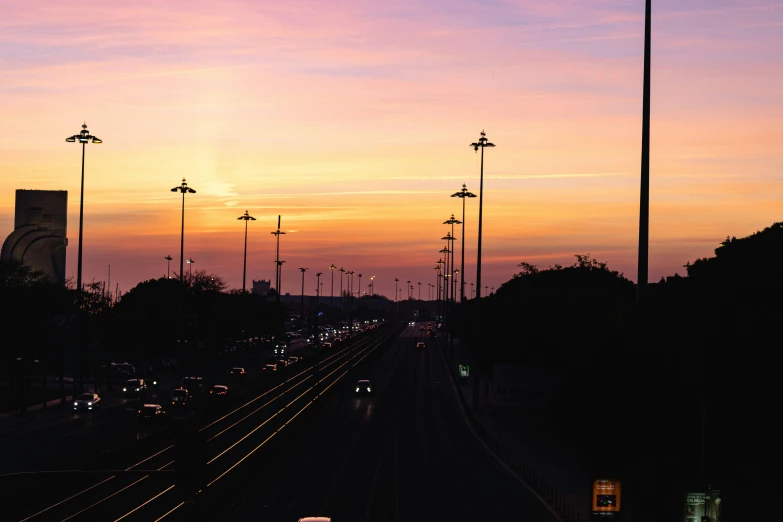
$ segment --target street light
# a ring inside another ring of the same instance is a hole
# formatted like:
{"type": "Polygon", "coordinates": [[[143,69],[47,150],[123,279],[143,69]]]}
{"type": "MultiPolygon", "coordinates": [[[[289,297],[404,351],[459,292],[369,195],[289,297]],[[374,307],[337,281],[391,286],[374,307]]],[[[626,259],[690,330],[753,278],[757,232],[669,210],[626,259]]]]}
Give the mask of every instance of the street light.
{"type": "Polygon", "coordinates": [[[395,283],[395,302],[397,301],[398,295],[398,285],[399,279],[397,278],[394,279],[395,283]]]}
{"type": "Polygon", "coordinates": [[[357,296],[361,297],[361,282],[362,274],[360,273],[358,274],[357,275],[359,280],[358,283],[358,289],[357,296]]]}
{"type": "Polygon", "coordinates": [[[407,282],[409,288],[408,289],[408,300],[412,299],[411,298],[410,285],[411,281],[409,279],[407,282]]]}
{"type": "Polygon", "coordinates": [[[301,309],[300,320],[304,320],[304,277],[305,271],[309,269],[307,268],[302,268],[300,267],[299,269],[302,273],[302,281],[301,302],[301,309]]]}
{"type": "Polygon", "coordinates": [[[432,289],[433,285],[431,283],[427,283],[428,287],[428,301],[432,301],[432,289]]]}
{"type": "MultiPolygon", "coordinates": [[[[446,272],[450,278],[451,277],[454,269],[453,242],[456,238],[449,231],[448,234],[440,239],[447,241],[446,248],[442,251],[446,256],[446,272]]],[[[447,293],[449,302],[450,301],[454,300],[454,293],[450,282],[447,293]]],[[[445,221],[444,224],[452,223],[452,228],[455,221],[452,214],[452,219],[445,221]]]]}
{"type": "Polygon", "coordinates": [[[418,282],[418,299],[420,302],[421,298],[421,282],[418,282]]]}
{"type": "Polygon", "coordinates": [[[333,300],[334,278],[334,271],[337,267],[333,264],[331,264],[328,268],[330,269],[331,275],[331,281],[330,302],[330,308],[333,308],[333,300]]]}
{"type": "Polygon", "coordinates": [[[472,282],[470,283],[471,289],[471,299],[473,299],[475,294],[474,289],[474,283],[472,282]]]}
{"type": "Polygon", "coordinates": [[[163,258],[167,260],[167,279],[170,279],[170,262],[173,258],[169,255],[163,258]]]}
{"type": "Polygon", "coordinates": [[[373,275],[371,275],[371,280],[370,284],[371,292],[371,296],[375,297],[374,296],[374,282],[375,276],[373,275]]]}
{"type": "Polygon", "coordinates": [[[354,271],[347,271],[346,273],[349,277],[348,284],[349,304],[348,308],[349,328],[349,334],[353,336],[353,321],[352,317],[353,299],[353,279],[354,271]]]}
{"type": "Polygon", "coordinates": [[[84,191],[84,172],[86,144],[90,142],[101,145],[102,141],[94,135],[90,135],[85,121],[82,126],[82,129],[79,134],[66,138],[65,142],[73,143],[77,142],[82,144],[81,184],[80,195],[79,233],[78,245],[77,276],[77,303],[81,308],[82,300],[82,257],[83,235],[83,213],[84,191]]]}
{"type": "Polygon", "coordinates": [[[189,267],[189,281],[192,285],[192,266],[195,261],[190,258],[187,261],[187,262],[190,266],[189,267]]]}
{"type": "MultiPolygon", "coordinates": [[[[462,199],[462,225],[461,266],[460,270],[464,275],[465,245],[465,202],[466,198],[475,198],[476,195],[468,191],[464,183],[461,190],[450,197],[458,197],[462,199]]],[[[464,276],[460,283],[460,300],[464,301],[465,297],[464,292],[464,276]]]]}
{"type": "Polygon", "coordinates": [[[481,279],[482,236],[483,214],[483,177],[484,155],[484,149],[487,147],[496,147],[493,143],[487,142],[486,133],[482,129],[480,139],[476,142],[469,144],[476,152],[481,148],[480,178],[479,201],[478,246],[477,263],[477,270],[476,283],[478,290],[478,297],[480,297],[481,279]]]}
{"type": "MultiPolygon", "coordinates": [[[[449,220],[445,221],[443,224],[451,224],[451,231],[450,233],[452,242],[450,247],[452,252],[451,261],[451,267],[450,271],[452,274],[455,272],[454,261],[454,241],[456,237],[454,233],[454,224],[462,224],[462,221],[455,218],[454,214],[452,214],[449,220]]],[[[456,302],[456,288],[455,283],[451,291],[451,300],[456,302]]]]}
{"type": "Polygon", "coordinates": [[[249,215],[247,209],[244,214],[236,219],[239,220],[244,220],[245,222],[244,249],[243,262],[243,279],[242,292],[245,293],[246,289],[246,264],[247,244],[248,222],[250,220],[255,220],[257,219],[249,215]]]}
{"type": "Polygon", "coordinates": [[[171,192],[182,192],[181,229],[181,242],[180,265],[180,274],[179,272],[180,283],[183,283],[184,271],[184,220],[185,198],[185,194],[196,194],[195,190],[188,186],[185,178],[182,178],[182,182],[180,186],[175,187],[171,189],[171,192]]]}
{"type": "Polygon", "coordinates": [[[277,295],[276,299],[278,307],[280,303],[281,285],[281,275],[282,263],[279,258],[280,246],[280,235],[284,235],[286,233],[280,230],[281,224],[281,217],[282,216],[278,215],[278,222],[276,231],[271,232],[271,234],[276,236],[276,256],[275,260],[276,268],[276,276],[275,287],[277,295]]]}

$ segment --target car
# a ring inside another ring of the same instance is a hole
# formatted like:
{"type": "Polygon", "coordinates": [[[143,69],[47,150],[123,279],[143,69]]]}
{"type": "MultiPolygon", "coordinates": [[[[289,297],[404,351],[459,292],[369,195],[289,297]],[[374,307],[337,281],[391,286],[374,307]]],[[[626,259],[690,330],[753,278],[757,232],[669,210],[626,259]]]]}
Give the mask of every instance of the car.
{"type": "Polygon", "coordinates": [[[289,356],[288,359],[288,365],[293,364],[299,361],[300,359],[299,357],[295,356],[289,356]]]}
{"type": "Polygon", "coordinates": [[[277,364],[271,363],[265,365],[262,369],[263,373],[270,373],[270,374],[277,371],[277,364]]]}
{"type": "Polygon", "coordinates": [[[355,392],[357,395],[362,394],[372,394],[372,388],[371,384],[369,380],[364,379],[358,381],[355,388],[355,392]]]}
{"type": "Polygon", "coordinates": [[[426,348],[426,344],[423,342],[417,342],[416,347],[417,348],[426,348]]]}
{"type": "Polygon", "coordinates": [[[284,359],[281,359],[277,361],[276,360],[278,367],[284,367],[288,366],[288,361],[284,359]]]}
{"type": "Polygon", "coordinates": [[[73,406],[73,410],[76,411],[82,409],[91,410],[99,408],[101,404],[101,399],[97,393],[81,393],[75,400],[73,406]]]}
{"type": "Polygon", "coordinates": [[[193,398],[200,395],[204,392],[204,387],[203,378],[199,376],[187,376],[182,379],[182,387],[189,391],[190,397],[193,398]]]}
{"type": "Polygon", "coordinates": [[[426,331],[426,327],[424,325],[420,325],[419,328],[420,331],[426,331]]]}
{"type": "Polygon", "coordinates": [[[183,408],[189,405],[190,396],[188,390],[180,387],[172,391],[170,395],[170,402],[172,407],[179,408],[183,408]]]}
{"type": "Polygon", "coordinates": [[[323,342],[321,345],[322,349],[328,349],[332,348],[332,343],[328,342],[323,342]]]}
{"type": "Polygon", "coordinates": [[[235,378],[240,378],[246,376],[246,372],[244,368],[240,367],[235,367],[230,370],[230,375],[235,378]]]}
{"type": "Polygon", "coordinates": [[[278,342],[275,344],[274,353],[276,355],[284,355],[287,351],[288,346],[286,342],[278,342]]]}
{"type": "Polygon", "coordinates": [[[303,517],[305,518],[300,518],[298,522],[331,522],[331,518],[329,517],[303,517]]]}
{"type": "Polygon", "coordinates": [[[409,324],[409,326],[415,326],[415,322],[414,321],[410,321],[409,324]]]}
{"type": "Polygon", "coordinates": [[[338,337],[335,337],[332,342],[333,344],[337,344],[342,342],[343,341],[342,338],[338,337]]]}
{"type": "Polygon", "coordinates": [[[229,390],[227,386],[223,385],[213,385],[209,392],[211,396],[224,397],[227,395],[229,390]]]}
{"type": "Polygon", "coordinates": [[[143,404],[139,410],[137,416],[139,421],[145,421],[149,422],[160,421],[165,418],[166,413],[162,406],[158,404],[143,404]]]}
{"type": "Polygon", "coordinates": [[[123,388],[123,394],[126,396],[138,396],[143,395],[146,391],[147,387],[144,379],[128,379],[125,384],[123,388]]]}

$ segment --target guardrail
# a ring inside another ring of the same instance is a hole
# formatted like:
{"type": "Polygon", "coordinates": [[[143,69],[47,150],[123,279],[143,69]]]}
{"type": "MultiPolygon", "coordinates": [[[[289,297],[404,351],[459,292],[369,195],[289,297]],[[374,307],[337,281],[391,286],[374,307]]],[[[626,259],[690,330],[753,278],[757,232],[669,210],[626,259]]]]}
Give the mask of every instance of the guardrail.
{"type": "MultiPolygon", "coordinates": [[[[461,404],[471,426],[474,431],[494,455],[500,460],[523,482],[543,500],[559,517],[561,522],[581,522],[581,514],[564,499],[563,495],[550,484],[534,469],[530,466],[512,450],[491,434],[476,416],[473,410],[468,404],[463,394],[462,390],[453,373],[453,369],[447,365],[447,372],[457,392],[457,399],[461,404]]],[[[441,337],[437,337],[438,345],[445,362],[446,357],[444,344],[441,337]]]]}

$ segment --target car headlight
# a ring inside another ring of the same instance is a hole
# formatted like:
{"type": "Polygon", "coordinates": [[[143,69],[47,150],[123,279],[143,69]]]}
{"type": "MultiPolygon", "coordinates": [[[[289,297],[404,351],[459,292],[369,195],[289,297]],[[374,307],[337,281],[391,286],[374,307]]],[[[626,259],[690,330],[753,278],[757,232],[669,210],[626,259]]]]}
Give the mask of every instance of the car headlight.
{"type": "Polygon", "coordinates": [[[127,390],[127,388],[123,388],[123,392],[126,392],[127,390]]]}
{"type": "Polygon", "coordinates": [[[88,402],[88,406],[92,406],[94,404],[92,402],[88,402]]]}
{"type": "Polygon", "coordinates": [[[367,387],[367,391],[370,392],[371,392],[371,387],[367,387]]]}
{"type": "Polygon", "coordinates": [[[356,389],[356,392],[359,392],[360,390],[360,389],[358,386],[356,389]]]}
{"type": "Polygon", "coordinates": [[[140,391],[140,388],[136,388],[136,391],[140,391]]]}
{"type": "Polygon", "coordinates": [[[157,381],[153,381],[153,385],[157,385],[157,381]]]}
{"type": "Polygon", "coordinates": [[[78,402],[74,402],[74,406],[78,406],[78,402]]]}

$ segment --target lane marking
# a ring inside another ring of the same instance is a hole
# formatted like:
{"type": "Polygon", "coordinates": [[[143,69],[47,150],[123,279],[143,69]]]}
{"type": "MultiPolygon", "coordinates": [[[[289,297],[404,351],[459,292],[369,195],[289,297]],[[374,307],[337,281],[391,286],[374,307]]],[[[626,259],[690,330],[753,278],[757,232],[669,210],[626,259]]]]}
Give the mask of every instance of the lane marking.
{"type": "Polygon", "coordinates": [[[148,474],[140,479],[125,487],[111,494],[95,503],[64,519],[60,522],[65,522],[94,507],[98,505],[131,487],[136,484],[148,478],[149,476],[148,474]]]}
{"type": "Polygon", "coordinates": [[[21,520],[20,522],[25,522],[35,517],[76,497],[110,480],[114,479],[117,475],[114,475],[86,489],[50,506],[26,518],[21,520]]]}
{"type": "Polygon", "coordinates": [[[175,487],[174,484],[156,495],[145,502],[124,515],[116,519],[114,522],[118,522],[123,519],[135,512],[164,494],[169,491],[175,487]]]}

